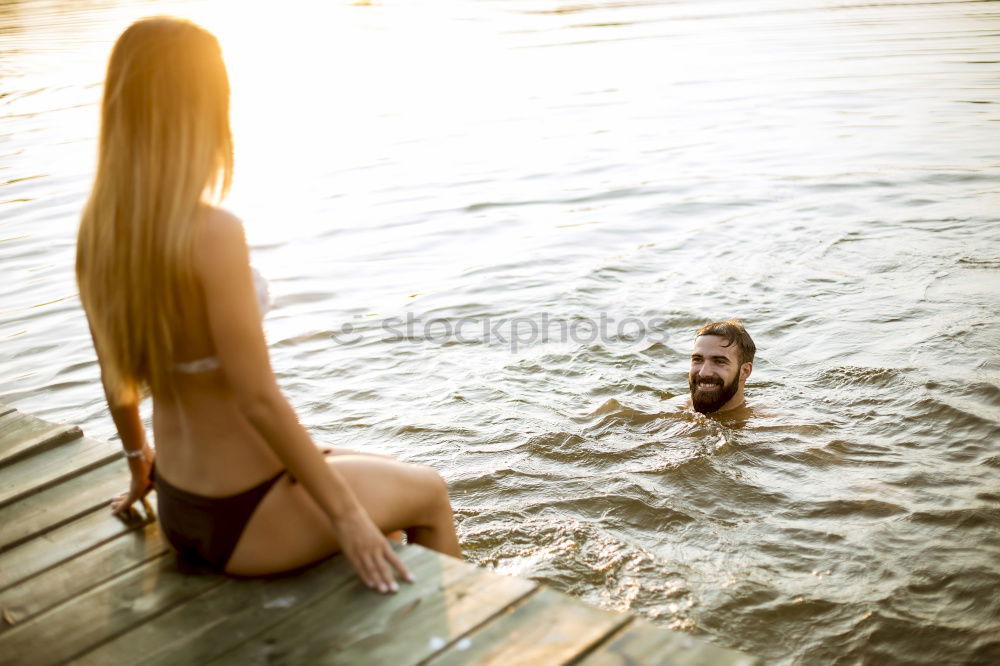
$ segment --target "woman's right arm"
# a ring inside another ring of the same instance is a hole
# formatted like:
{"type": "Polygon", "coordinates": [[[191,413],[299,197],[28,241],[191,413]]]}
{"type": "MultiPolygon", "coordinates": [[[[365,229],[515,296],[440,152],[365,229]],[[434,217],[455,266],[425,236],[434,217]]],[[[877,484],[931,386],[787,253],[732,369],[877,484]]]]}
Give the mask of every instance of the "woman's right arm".
{"type": "Polygon", "coordinates": [[[329,466],[281,392],[271,367],[249,264],[249,255],[242,224],[236,216],[216,209],[200,228],[195,246],[195,268],[204,290],[210,327],[222,370],[233,391],[241,411],[261,434],[287,468],[313,497],[331,522],[342,551],[366,585],[384,592],[396,588],[393,567],[407,580],[410,575],[342,477],[329,466]]]}

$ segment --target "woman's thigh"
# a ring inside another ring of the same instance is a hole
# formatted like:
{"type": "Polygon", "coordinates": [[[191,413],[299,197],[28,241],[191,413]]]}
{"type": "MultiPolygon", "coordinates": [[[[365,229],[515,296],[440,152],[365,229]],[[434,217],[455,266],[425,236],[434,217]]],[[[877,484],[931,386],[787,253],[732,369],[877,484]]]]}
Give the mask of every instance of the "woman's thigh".
{"type": "Polygon", "coordinates": [[[372,457],[380,458],[388,460],[395,460],[392,458],[382,454],[358,451],[342,447],[323,446],[321,450],[325,457],[329,458],[335,456],[350,455],[372,457]]]}
{"type": "MultiPolygon", "coordinates": [[[[239,575],[261,575],[289,570],[309,564],[337,552],[339,546],[329,519],[305,488],[285,476],[279,480],[258,506],[247,525],[227,565],[227,572],[239,575]]],[[[385,533],[424,524],[440,502],[447,502],[447,494],[440,477],[430,468],[402,463],[391,459],[366,456],[336,455],[327,459],[327,464],[340,473],[379,528],[385,533]]]]}

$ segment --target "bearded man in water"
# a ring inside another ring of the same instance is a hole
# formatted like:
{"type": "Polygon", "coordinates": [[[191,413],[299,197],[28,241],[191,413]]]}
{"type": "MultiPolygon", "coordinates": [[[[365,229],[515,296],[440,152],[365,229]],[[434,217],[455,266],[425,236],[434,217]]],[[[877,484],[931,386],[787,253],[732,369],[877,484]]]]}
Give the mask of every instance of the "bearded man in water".
{"type": "Polygon", "coordinates": [[[745,382],[752,372],[755,345],[746,330],[737,319],[709,323],[697,331],[691,358],[689,381],[692,409],[702,413],[714,413],[734,410],[745,406],[744,391],[745,382]]]}

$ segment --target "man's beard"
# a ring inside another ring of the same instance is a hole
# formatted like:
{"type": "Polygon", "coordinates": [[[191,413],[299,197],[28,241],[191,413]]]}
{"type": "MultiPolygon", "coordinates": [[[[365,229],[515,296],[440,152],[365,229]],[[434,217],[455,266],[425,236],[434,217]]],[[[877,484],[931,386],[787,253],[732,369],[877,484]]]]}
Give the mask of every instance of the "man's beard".
{"type": "Polygon", "coordinates": [[[739,373],[736,374],[731,382],[727,384],[717,377],[700,378],[689,372],[689,387],[693,408],[700,413],[708,413],[715,412],[728,402],[735,394],[739,386],[739,373]],[[721,383],[721,388],[708,391],[697,391],[697,385],[698,381],[714,383],[718,387],[721,383]]]}

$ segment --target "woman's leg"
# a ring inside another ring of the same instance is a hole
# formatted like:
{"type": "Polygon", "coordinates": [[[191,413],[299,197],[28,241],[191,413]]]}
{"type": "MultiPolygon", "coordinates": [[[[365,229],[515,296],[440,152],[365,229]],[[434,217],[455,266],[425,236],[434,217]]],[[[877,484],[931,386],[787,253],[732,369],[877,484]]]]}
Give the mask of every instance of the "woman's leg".
{"type": "MultiPolygon", "coordinates": [[[[342,475],[378,527],[386,534],[404,529],[410,541],[449,555],[461,557],[446,485],[437,472],[425,466],[402,463],[391,459],[368,456],[335,455],[327,459],[327,463],[342,475]]],[[[336,552],[339,546],[329,520],[303,486],[283,476],[261,502],[248,523],[227,565],[227,572],[238,575],[261,575],[293,569],[322,559],[336,552]]]]}
{"type": "Polygon", "coordinates": [[[368,456],[391,460],[396,460],[393,458],[383,454],[359,451],[342,447],[323,446],[321,449],[325,457],[328,457],[344,455],[355,455],[368,456]]]}
{"type": "MultiPolygon", "coordinates": [[[[382,454],[366,452],[362,452],[342,447],[324,446],[320,449],[325,457],[348,455],[356,455],[371,456],[385,459],[394,460],[393,458],[382,454]]],[[[397,530],[385,535],[391,540],[402,543],[404,535],[404,530],[397,530]]]]}

